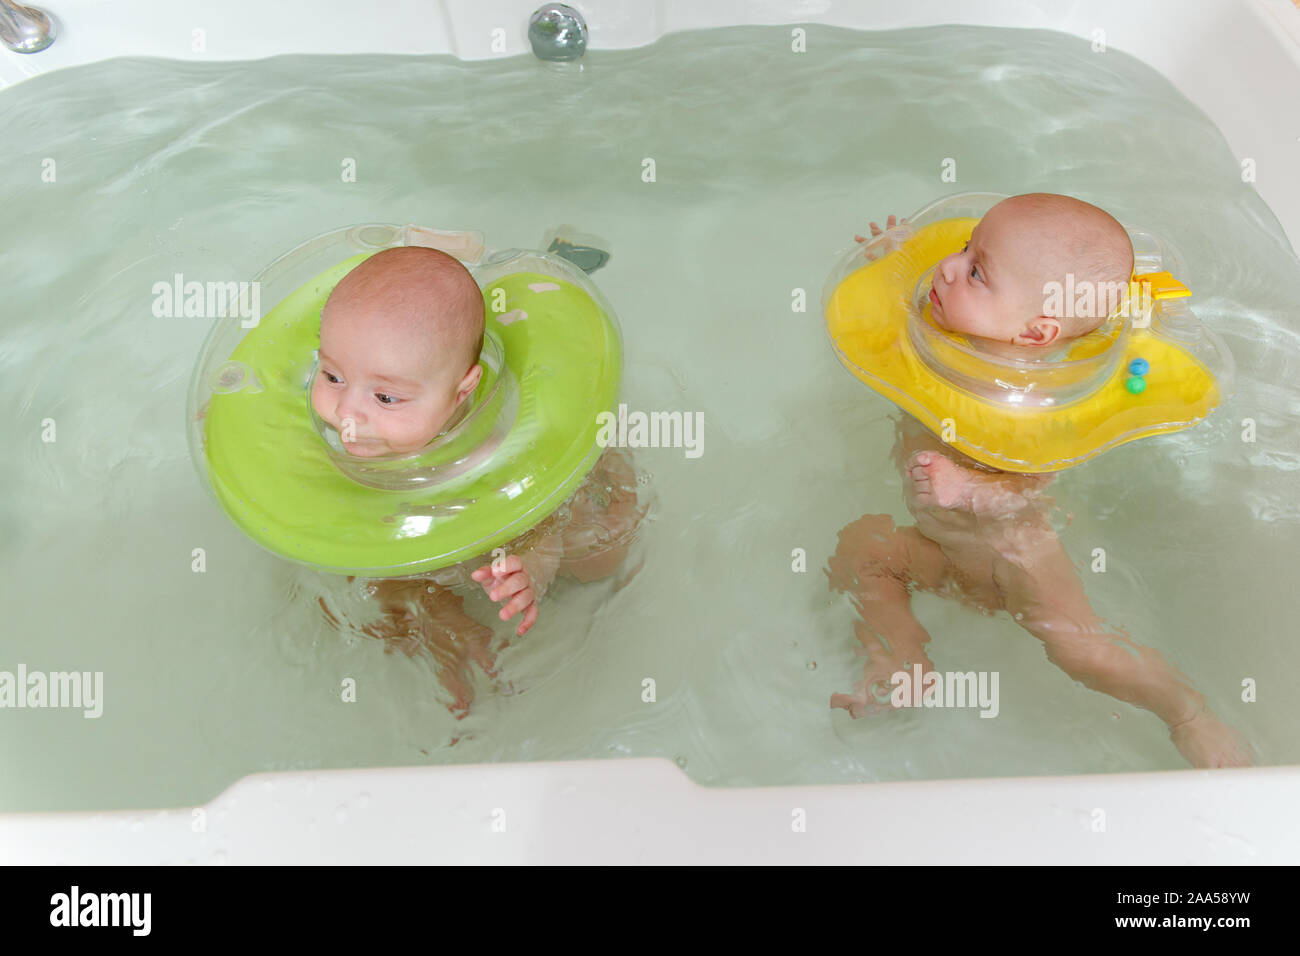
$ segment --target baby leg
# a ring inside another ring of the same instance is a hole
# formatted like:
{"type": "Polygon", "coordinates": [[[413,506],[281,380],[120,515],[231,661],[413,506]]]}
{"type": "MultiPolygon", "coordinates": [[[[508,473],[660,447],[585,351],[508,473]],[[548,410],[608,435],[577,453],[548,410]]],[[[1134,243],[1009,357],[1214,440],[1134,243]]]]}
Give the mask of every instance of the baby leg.
{"type": "Polygon", "coordinates": [[[1076,571],[1045,516],[1026,511],[1024,519],[1008,527],[1001,535],[995,573],[1006,607],[1026,630],[1045,643],[1048,659],[1086,686],[1154,712],[1170,727],[1172,740],[1187,760],[1197,767],[1242,766],[1250,764],[1249,748],[1234,731],[1217,718],[1187,678],[1156,651],[1112,630],[1092,609],[1076,571]]]}
{"type": "Polygon", "coordinates": [[[423,578],[397,580],[386,579],[372,583],[382,616],[378,621],[361,627],[363,633],[385,641],[387,651],[398,650],[413,657],[423,652],[432,653],[440,681],[453,697],[452,712],[459,718],[466,715],[473,698],[472,689],[467,679],[469,662],[477,663],[490,678],[496,676],[494,655],[490,649],[492,630],[469,617],[464,610],[462,598],[451,590],[423,578]]]}
{"type": "Polygon", "coordinates": [[[836,553],[829,559],[827,572],[832,590],[850,592],[862,620],[855,623],[855,632],[867,658],[863,676],[852,694],[833,694],[831,708],[846,708],[855,718],[865,713],[887,710],[891,675],[920,663],[923,673],[933,669],[924,647],[931,638],[912,613],[909,601],[913,585],[936,591],[945,578],[948,562],[939,546],[910,527],[897,530],[887,515],[867,515],[841,529],[836,553]]]}
{"type": "Polygon", "coordinates": [[[624,560],[647,508],[638,502],[636,473],[625,453],[612,447],[604,453],[591,474],[569,503],[569,519],[561,533],[562,558],[559,571],[586,583],[614,573],[624,560]]]}

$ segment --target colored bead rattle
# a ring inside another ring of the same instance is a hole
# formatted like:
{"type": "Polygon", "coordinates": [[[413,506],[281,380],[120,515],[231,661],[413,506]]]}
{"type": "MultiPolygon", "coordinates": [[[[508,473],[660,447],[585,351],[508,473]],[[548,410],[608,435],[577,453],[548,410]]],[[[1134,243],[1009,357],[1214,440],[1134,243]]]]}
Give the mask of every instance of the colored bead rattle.
{"type": "Polygon", "coordinates": [[[1135,358],[1130,363],[1128,369],[1130,376],[1125,383],[1125,387],[1131,394],[1136,395],[1144,391],[1146,387],[1145,375],[1149,372],[1150,366],[1148,360],[1141,358],[1135,358]]]}

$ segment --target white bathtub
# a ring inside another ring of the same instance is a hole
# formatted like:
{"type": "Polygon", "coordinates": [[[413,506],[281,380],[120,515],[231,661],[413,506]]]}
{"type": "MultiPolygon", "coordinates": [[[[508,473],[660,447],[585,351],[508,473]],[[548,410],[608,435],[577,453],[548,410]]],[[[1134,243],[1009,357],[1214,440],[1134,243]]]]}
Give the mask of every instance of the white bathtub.
{"type": "MultiPolygon", "coordinates": [[[[470,862],[809,863],[813,862],[1282,863],[1300,861],[1300,829],[1293,812],[1300,794],[1300,767],[762,789],[710,789],[697,786],[667,759],[618,760],[250,775],[203,807],[141,812],[0,815],[0,861],[8,863],[323,863],[470,862]],[[868,828],[864,820],[925,820],[924,827],[868,828]]],[[[1300,242],[1300,12],[1289,0],[1122,0],[955,3],[951,0],[919,0],[907,5],[882,0],[576,0],[591,28],[592,49],[645,46],[667,32],[735,24],[821,23],[874,30],[951,23],[1052,29],[1087,38],[1104,29],[1106,45],[1135,55],[1159,71],[1215,121],[1239,158],[1255,160],[1258,191],[1280,219],[1295,247],[1300,242]]],[[[59,40],[44,53],[23,57],[0,50],[0,87],[56,69],[123,55],[195,59],[249,59],[285,53],[452,53],[471,60],[527,53],[526,23],[538,0],[381,0],[364,8],[341,0],[284,3],[109,0],[47,0],[62,26],[59,40]],[[205,53],[191,51],[194,30],[204,30],[205,53]],[[495,29],[504,31],[505,53],[492,52],[495,29]]]]}

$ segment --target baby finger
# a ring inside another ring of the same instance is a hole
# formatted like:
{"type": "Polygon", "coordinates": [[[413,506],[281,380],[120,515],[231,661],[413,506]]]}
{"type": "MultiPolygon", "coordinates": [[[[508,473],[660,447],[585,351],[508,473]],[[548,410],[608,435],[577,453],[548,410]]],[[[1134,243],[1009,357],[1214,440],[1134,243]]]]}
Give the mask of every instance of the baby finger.
{"type": "Polygon", "coordinates": [[[529,587],[514,596],[502,609],[500,613],[501,620],[508,620],[534,603],[533,588],[529,587]]]}

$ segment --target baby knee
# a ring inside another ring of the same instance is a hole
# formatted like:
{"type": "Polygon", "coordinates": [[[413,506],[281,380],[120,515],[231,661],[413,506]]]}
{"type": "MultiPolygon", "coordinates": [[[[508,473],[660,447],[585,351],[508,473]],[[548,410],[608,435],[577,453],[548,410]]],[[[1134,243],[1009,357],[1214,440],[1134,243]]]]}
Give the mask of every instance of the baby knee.
{"type": "Polygon", "coordinates": [[[853,522],[840,531],[836,554],[831,557],[829,573],[833,586],[843,589],[852,585],[854,579],[859,582],[878,577],[898,578],[905,573],[907,562],[907,547],[889,515],[867,515],[853,522]]]}

